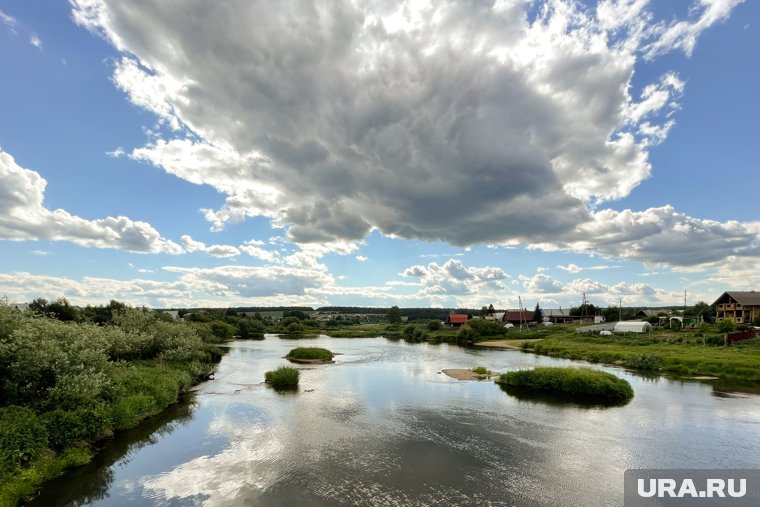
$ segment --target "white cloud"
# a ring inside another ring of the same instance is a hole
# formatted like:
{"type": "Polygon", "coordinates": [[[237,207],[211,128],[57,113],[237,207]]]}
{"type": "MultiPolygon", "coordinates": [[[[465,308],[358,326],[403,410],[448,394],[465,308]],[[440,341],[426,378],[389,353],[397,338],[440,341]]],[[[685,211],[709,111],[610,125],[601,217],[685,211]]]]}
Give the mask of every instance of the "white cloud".
{"type": "Polygon", "coordinates": [[[510,277],[501,268],[489,266],[485,267],[466,267],[460,260],[450,259],[441,265],[433,261],[426,266],[417,265],[406,268],[400,275],[409,278],[418,278],[418,282],[393,281],[385,284],[391,286],[422,286],[414,296],[419,300],[432,304],[448,304],[465,305],[469,304],[479,306],[488,301],[503,301],[509,291],[505,280],[510,277]]]}
{"type": "Polygon", "coordinates": [[[109,151],[106,152],[106,155],[113,158],[117,158],[121,157],[125,155],[125,151],[122,147],[118,147],[113,150],[109,151]]]}
{"type": "Polygon", "coordinates": [[[530,277],[523,277],[523,286],[531,293],[562,293],[563,287],[561,283],[542,273],[538,273],[530,277]]]}
{"type": "Polygon", "coordinates": [[[689,52],[701,31],[725,18],[738,1],[703,1],[693,9],[699,18],[668,24],[656,21],[642,0],[606,1],[591,9],[579,3],[556,0],[532,15],[527,2],[475,6],[467,2],[387,4],[383,2],[261,5],[238,0],[222,4],[191,2],[167,11],[159,0],[145,0],[139,8],[111,0],[73,0],[75,20],[111,41],[124,55],[115,68],[114,81],[132,102],[154,113],[178,132],[179,139],[161,139],[130,154],[194,183],[210,185],[228,196],[223,207],[203,211],[215,230],[253,216],[265,216],[297,243],[362,240],[373,227],[392,237],[444,240],[452,244],[543,242],[592,219],[586,205],[624,197],[650,174],[648,148],[666,138],[683,85],[672,72],[647,88],[637,102],[628,93],[636,61],[643,50],[649,57],[679,48],[689,52]],[[183,127],[197,135],[183,138],[183,127]]]}
{"type": "Polygon", "coordinates": [[[313,290],[322,288],[333,283],[333,278],[323,271],[283,266],[255,267],[241,266],[223,266],[214,268],[199,268],[165,267],[164,270],[175,273],[179,273],[183,282],[193,287],[198,287],[213,295],[235,298],[250,298],[280,296],[302,296],[313,290]]]}
{"type": "Polygon", "coordinates": [[[721,22],[728,18],[732,10],[745,0],[695,0],[690,9],[690,19],[684,20],[675,20],[668,24],[660,24],[653,28],[658,37],[644,48],[646,58],[651,59],[659,55],[678,49],[682,50],[687,56],[691,55],[696,45],[697,40],[703,31],[716,23],[721,22]]]}
{"type": "Polygon", "coordinates": [[[366,256],[358,255],[355,257],[357,261],[364,262],[368,260],[368,258],[366,256]]]}
{"type": "Polygon", "coordinates": [[[216,257],[221,257],[223,258],[236,256],[240,254],[240,250],[232,245],[223,245],[219,244],[208,246],[205,250],[206,252],[216,257]]]}
{"type": "Polygon", "coordinates": [[[182,235],[180,239],[181,239],[183,245],[186,251],[190,253],[197,251],[205,251],[206,245],[202,242],[194,240],[191,236],[187,235],[182,235]]]}
{"type": "Polygon", "coordinates": [[[41,40],[37,35],[37,34],[32,33],[30,36],[29,42],[34,46],[40,50],[44,49],[43,48],[43,44],[41,40]]]}
{"type": "Polygon", "coordinates": [[[113,248],[142,253],[161,253],[178,254],[183,252],[182,248],[174,242],[163,238],[150,224],[140,221],[135,221],[123,216],[89,220],[73,215],[63,209],[49,210],[43,206],[44,193],[47,183],[37,172],[20,167],[9,153],[0,151],[0,239],[13,240],[36,240],[43,239],[72,242],[81,246],[101,248],[113,248]]]}
{"type": "Polygon", "coordinates": [[[52,255],[52,252],[48,251],[42,250],[37,249],[30,252],[32,255],[39,256],[45,256],[52,255]]]}
{"type": "Polygon", "coordinates": [[[0,10],[0,22],[1,22],[15,34],[15,29],[18,23],[15,17],[11,16],[0,10]]]}
{"type": "Polygon", "coordinates": [[[557,268],[566,271],[570,273],[578,273],[582,271],[595,271],[612,269],[619,268],[623,267],[619,265],[603,265],[589,266],[581,267],[573,263],[566,265],[558,265],[557,268]]]}

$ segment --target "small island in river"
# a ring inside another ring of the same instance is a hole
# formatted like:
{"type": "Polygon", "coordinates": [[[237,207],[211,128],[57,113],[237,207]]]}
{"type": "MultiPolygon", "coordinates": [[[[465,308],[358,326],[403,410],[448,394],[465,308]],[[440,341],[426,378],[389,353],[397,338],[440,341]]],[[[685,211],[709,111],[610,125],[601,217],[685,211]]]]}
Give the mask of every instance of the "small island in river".
{"type": "Polygon", "coordinates": [[[495,383],[508,387],[582,396],[617,403],[627,403],[635,395],[629,382],[610,373],[588,368],[564,367],[539,367],[532,370],[521,370],[501,374],[495,383]]]}
{"type": "Polygon", "coordinates": [[[327,364],[334,363],[333,358],[335,354],[328,349],[316,347],[298,347],[291,350],[285,357],[285,358],[294,363],[307,364],[327,364]]]}
{"type": "Polygon", "coordinates": [[[444,369],[440,371],[450,377],[460,380],[484,380],[500,374],[491,371],[481,366],[470,369],[444,369]]]}

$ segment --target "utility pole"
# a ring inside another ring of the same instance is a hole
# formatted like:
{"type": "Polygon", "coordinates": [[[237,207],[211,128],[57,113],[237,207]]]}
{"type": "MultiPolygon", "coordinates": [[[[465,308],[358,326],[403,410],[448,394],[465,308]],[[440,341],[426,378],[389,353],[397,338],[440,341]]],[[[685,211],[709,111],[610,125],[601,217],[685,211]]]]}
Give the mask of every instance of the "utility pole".
{"type": "Polygon", "coordinates": [[[622,297],[620,297],[619,300],[619,321],[623,322],[622,321],[622,297]]]}

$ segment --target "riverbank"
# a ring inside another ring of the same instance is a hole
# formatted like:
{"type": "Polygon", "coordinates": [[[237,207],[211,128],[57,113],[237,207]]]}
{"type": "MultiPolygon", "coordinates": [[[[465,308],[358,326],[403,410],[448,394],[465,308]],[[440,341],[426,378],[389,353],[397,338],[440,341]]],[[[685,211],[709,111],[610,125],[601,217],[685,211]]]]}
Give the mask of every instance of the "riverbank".
{"type": "Polygon", "coordinates": [[[110,324],[102,326],[84,323],[63,322],[37,315],[23,314],[0,306],[0,401],[0,506],[14,506],[35,494],[43,483],[60,475],[67,469],[89,463],[101,443],[118,432],[138,426],[145,419],[160,413],[175,402],[194,385],[210,377],[223,353],[216,346],[204,342],[192,327],[186,324],[163,321],[155,312],[127,309],[110,324]]]}
{"type": "Polygon", "coordinates": [[[698,333],[662,333],[652,337],[645,335],[604,336],[594,335],[580,335],[568,330],[558,330],[558,332],[538,340],[509,340],[510,346],[519,341],[519,348],[525,351],[543,355],[620,366],[635,370],[674,374],[696,378],[703,377],[756,382],[760,382],[760,344],[750,343],[728,347],[717,345],[709,345],[705,337],[693,336],[698,333]]]}

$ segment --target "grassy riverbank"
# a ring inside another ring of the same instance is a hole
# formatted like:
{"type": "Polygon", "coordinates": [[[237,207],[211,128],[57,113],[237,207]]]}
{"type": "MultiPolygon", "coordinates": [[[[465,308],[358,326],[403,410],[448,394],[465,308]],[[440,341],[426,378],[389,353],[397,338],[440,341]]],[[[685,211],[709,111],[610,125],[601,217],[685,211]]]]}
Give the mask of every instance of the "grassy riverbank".
{"type": "Polygon", "coordinates": [[[521,370],[501,374],[495,383],[510,387],[582,396],[604,402],[625,403],[634,397],[633,389],[627,381],[607,372],[584,368],[562,367],[541,367],[531,370],[521,370]]]}
{"type": "Polygon", "coordinates": [[[443,329],[432,326],[427,320],[400,325],[371,325],[348,326],[324,332],[332,337],[358,337],[381,336],[413,342],[472,344],[500,348],[515,348],[544,355],[622,366],[630,369],[690,376],[713,376],[728,380],[760,382],[760,340],[751,340],[728,347],[724,346],[722,335],[714,324],[695,330],[657,330],[650,334],[633,334],[606,336],[576,334],[574,325],[536,326],[525,330],[497,328],[487,323],[472,321],[462,329],[443,329]],[[473,340],[468,338],[475,331],[473,340]]]}
{"type": "Polygon", "coordinates": [[[115,432],[136,426],[144,419],[160,412],[177,400],[179,395],[194,384],[210,375],[221,356],[219,348],[204,342],[189,324],[163,321],[157,313],[127,308],[108,325],[78,324],[19,312],[0,305],[0,506],[12,506],[35,493],[42,483],[62,473],[65,469],[87,463],[91,458],[95,444],[115,432]]]}
{"type": "MultiPolygon", "coordinates": [[[[729,347],[723,346],[717,331],[709,328],[700,331],[658,332],[648,335],[625,335],[605,336],[576,334],[572,328],[557,326],[549,333],[544,333],[539,340],[525,339],[519,343],[523,350],[550,356],[617,365],[636,370],[662,372],[687,376],[714,376],[726,379],[760,382],[760,342],[753,340],[729,347]]],[[[527,331],[523,338],[529,338],[531,333],[527,331]]]]}

